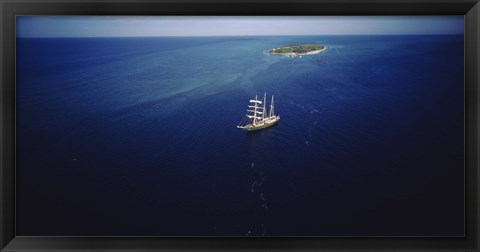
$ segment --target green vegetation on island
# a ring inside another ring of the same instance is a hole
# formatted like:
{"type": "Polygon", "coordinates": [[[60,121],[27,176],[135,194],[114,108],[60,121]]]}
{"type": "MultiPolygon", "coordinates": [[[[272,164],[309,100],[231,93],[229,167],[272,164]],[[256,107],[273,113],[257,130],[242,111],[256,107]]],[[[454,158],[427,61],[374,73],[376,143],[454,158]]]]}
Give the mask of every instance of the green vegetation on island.
{"type": "Polygon", "coordinates": [[[271,54],[279,54],[293,57],[298,56],[318,53],[326,49],[326,47],[322,45],[318,44],[300,44],[298,45],[290,45],[272,49],[268,52],[271,54]]]}

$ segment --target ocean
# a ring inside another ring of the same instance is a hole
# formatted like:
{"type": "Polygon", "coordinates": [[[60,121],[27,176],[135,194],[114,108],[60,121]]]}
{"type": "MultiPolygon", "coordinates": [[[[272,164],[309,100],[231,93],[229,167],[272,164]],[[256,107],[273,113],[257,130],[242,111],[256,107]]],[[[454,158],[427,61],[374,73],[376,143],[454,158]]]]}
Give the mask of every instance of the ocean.
{"type": "Polygon", "coordinates": [[[16,140],[17,236],[370,236],[464,236],[464,35],[377,35],[373,36],[290,36],[77,38],[17,38],[16,140]],[[246,132],[235,127],[245,116],[249,98],[275,95],[275,112],[282,118],[275,126],[255,132],[246,132]],[[268,49],[296,43],[318,43],[327,46],[327,50],[319,54],[295,58],[269,54],[268,49]]]}

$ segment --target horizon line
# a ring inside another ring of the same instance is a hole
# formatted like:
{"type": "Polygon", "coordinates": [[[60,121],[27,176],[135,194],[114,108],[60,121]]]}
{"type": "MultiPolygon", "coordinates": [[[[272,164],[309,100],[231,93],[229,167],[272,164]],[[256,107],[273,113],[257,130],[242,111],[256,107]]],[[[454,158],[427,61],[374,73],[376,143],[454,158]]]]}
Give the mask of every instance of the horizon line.
{"type": "Polygon", "coordinates": [[[411,34],[332,34],[310,35],[300,35],[296,34],[292,35],[253,35],[255,34],[249,35],[163,35],[147,36],[141,35],[135,36],[137,35],[128,36],[130,35],[124,36],[16,36],[16,38],[150,38],[173,37],[171,38],[178,37],[238,37],[277,37],[310,36],[428,36],[451,35],[466,35],[463,33],[445,33],[427,34],[423,34],[413,33],[411,34]]]}

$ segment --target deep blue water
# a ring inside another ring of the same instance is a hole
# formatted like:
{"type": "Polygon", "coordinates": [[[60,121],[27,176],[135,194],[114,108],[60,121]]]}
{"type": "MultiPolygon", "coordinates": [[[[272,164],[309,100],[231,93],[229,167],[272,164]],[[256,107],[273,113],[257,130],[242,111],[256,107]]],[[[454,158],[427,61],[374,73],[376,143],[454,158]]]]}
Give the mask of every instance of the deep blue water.
{"type": "Polygon", "coordinates": [[[411,36],[349,36],[126,38],[57,38],[43,39],[23,38],[17,39],[17,235],[105,235],[296,236],[418,235],[435,236],[463,235],[464,227],[464,121],[463,36],[411,36]],[[265,93],[276,96],[276,112],[282,117],[278,125],[261,131],[247,133],[235,127],[243,117],[249,98],[265,93]],[[293,43],[320,43],[329,47],[325,53],[297,58],[267,55],[267,49],[293,43]]]}

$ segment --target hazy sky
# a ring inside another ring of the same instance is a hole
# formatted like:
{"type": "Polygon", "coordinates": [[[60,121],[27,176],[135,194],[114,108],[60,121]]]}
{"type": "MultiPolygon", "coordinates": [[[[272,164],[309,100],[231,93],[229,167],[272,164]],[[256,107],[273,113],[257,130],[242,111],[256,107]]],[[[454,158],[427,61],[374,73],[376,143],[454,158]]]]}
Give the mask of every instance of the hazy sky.
{"type": "Polygon", "coordinates": [[[464,16],[330,16],[274,17],[226,17],[214,16],[206,17],[184,16],[163,16],[159,17],[149,16],[145,17],[109,16],[18,16],[17,21],[17,37],[101,37],[124,36],[218,36],[241,35],[357,35],[380,34],[464,34],[464,16]]]}

